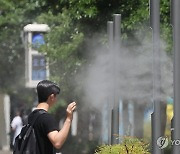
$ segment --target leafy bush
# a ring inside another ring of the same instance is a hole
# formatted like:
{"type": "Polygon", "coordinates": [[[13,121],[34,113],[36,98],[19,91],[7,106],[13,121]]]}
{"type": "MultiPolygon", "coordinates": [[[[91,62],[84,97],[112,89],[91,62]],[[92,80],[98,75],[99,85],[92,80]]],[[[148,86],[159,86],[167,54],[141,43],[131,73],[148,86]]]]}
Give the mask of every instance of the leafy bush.
{"type": "Polygon", "coordinates": [[[110,145],[104,145],[100,146],[96,149],[95,154],[150,154],[149,150],[148,148],[149,144],[147,144],[140,140],[136,138],[130,137],[124,137],[122,142],[120,144],[110,145]]]}

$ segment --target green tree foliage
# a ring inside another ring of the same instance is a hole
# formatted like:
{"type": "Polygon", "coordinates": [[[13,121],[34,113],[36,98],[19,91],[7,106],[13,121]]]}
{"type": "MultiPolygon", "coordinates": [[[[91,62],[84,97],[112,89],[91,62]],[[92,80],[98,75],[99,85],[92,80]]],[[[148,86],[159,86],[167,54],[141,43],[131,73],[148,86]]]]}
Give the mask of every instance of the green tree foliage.
{"type": "Polygon", "coordinates": [[[1,90],[7,91],[11,91],[16,89],[15,83],[18,83],[18,79],[22,77],[22,75],[20,72],[24,69],[22,66],[22,57],[24,54],[22,48],[22,46],[20,34],[20,29],[19,25],[21,18],[19,14],[19,10],[16,10],[14,4],[10,1],[9,1],[4,0],[0,1],[0,46],[1,44],[0,53],[0,70],[1,68],[0,77],[1,75],[0,82],[0,86],[1,90]]]}
{"type": "Polygon", "coordinates": [[[97,148],[97,151],[96,149],[95,154],[111,154],[109,153],[118,154],[129,154],[127,153],[132,154],[150,154],[148,147],[149,145],[145,143],[144,142],[139,140],[140,139],[129,137],[126,137],[122,139],[124,140],[119,144],[111,145],[103,145],[97,148]]]}

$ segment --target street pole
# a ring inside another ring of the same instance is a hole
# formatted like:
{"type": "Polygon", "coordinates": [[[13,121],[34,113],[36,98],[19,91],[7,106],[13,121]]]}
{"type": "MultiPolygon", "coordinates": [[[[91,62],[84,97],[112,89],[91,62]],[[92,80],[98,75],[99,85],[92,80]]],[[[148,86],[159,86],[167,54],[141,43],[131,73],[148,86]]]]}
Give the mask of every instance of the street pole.
{"type": "MultiPolygon", "coordinates": [[[[113,66],[113,54],[112,56],[113,48],[113,36],[114,38],[113,29],[113,21],[108,21],[107,24],[107,32],[108,38],[109,54],[111,55],[110,58],[111,58],[110,62],[109,71],[112,70],[113,66]]],[[[112,103],[115,101],[113,101],[113,97],[112,95],[108,96],[110,97],[108,112],[109,113],[108,118],[109,123],[108,134],[108,143],[111,144],[112,144],[112,140],[113,138],[112,133],[113,135],[112,130],[113,121],[112,116],[112,111],[113,107],[112,103]]],[[[111,75],[109,76],[111,81],[113,80],[113,74],[109,74],[111,75]]],[[[112,85],[110,91],[113,92],[113,87],[112,85]]],[[[111,92],[110,94],[112,94],[111,92]]]]}
{"type": "Polygon", "coordinates": [[[161,110],[160,89],[161,85],[160,81],[161,77],[160,72],[161,72],[160,65],[160,0],[150,0],[150,13],[151,25],[153,36],[153,99],[154,111],[151,116],[152,120],[152,154],[161,154],[161,149],[158,147],[157,142],[158,138],[161,137],[162,133],[161,132],[161,110]]]}
{"type": "Polygon", "coordinates": [[[113,53],[114,61],[113,59],[114,79],[113,86],[114,90],[113,94],[114,94],[113,98],[114,100],[113,113],[112,117],[113,115],[113,136],[114,134],[112,142],[114,144],[118,144],[119,142],[119,99],[120,99],[118,91],[118,87],[117,73],[118,61],[120,60],[118,56],[120,51],[121,35],[121,15],[119,14],[115,14],[113,15],[114,31],[114,48],[113,53]]]}
{"type": "MultiPolygon", "coordinates": [[[[180,68],[179,70],[180,62],[180,8],[180,1],[178,0],[173,0],[172,3],[172,17],[173,35],[173,41],[174,59],[174,107],[173,108],[174,112],[173,123],[174,131],[173,129],[172,139],[176,141],[176,140],[180,140],[180,93],[179,95],[180,89],[180,68]]],[[[180,152],[180,146],[178,145],[173,144],[173,154],[179,154],[180,152]]]]}

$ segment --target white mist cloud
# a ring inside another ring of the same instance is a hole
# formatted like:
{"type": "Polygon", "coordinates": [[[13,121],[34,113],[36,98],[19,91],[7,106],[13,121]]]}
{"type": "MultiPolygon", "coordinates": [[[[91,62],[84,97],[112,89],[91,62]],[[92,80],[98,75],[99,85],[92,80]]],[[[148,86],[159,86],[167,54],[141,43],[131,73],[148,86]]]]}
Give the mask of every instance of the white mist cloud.
{"type": "MultiPolygon", "coordinates": [[[[90,103],[94,106],[100,107],[103,103],[107,102],[116,96],[120,99],[133,100],[137,100],[135,101],[141,103],[148,102],[153,99],[153,65],[152,67],[153,61],[153,55],[152,44],[148,40],[144,40],[139,47],[135,47],[130,49],[122,47],[120,51],[116,53],[112,51],[108,51],[105,47],[100,47],[94,50],[94,58],[87,67],[84,72],[78,76],[78,80],[76,81],[83,83],[83,88],[85,96],[85,100],[90,103]]],[[[173,72],[172,61],[166,54],[162,48],[161,55],[161,73],[161,86],[162,90],[161,97],[164,101],[167,96],[172,96],[173,90],[172,84],[173,78],[173,72]]]]}

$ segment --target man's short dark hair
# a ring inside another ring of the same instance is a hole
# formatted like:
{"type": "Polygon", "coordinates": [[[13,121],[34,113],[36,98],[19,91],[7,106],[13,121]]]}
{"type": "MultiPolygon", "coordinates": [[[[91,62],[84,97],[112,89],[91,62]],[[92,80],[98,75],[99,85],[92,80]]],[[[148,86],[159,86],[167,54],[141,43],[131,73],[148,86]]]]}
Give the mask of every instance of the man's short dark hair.
{"type": "Polygon", "coordinates": [[[39,103],[44,102],[46,102],[48,98],[51,94],[55,94],[56,95],[60,93],[60,89],[58,85],[51,81],[47,80],[44,80],[40,81],[37,85],[37,89],[38,99],[39,103]]]}

